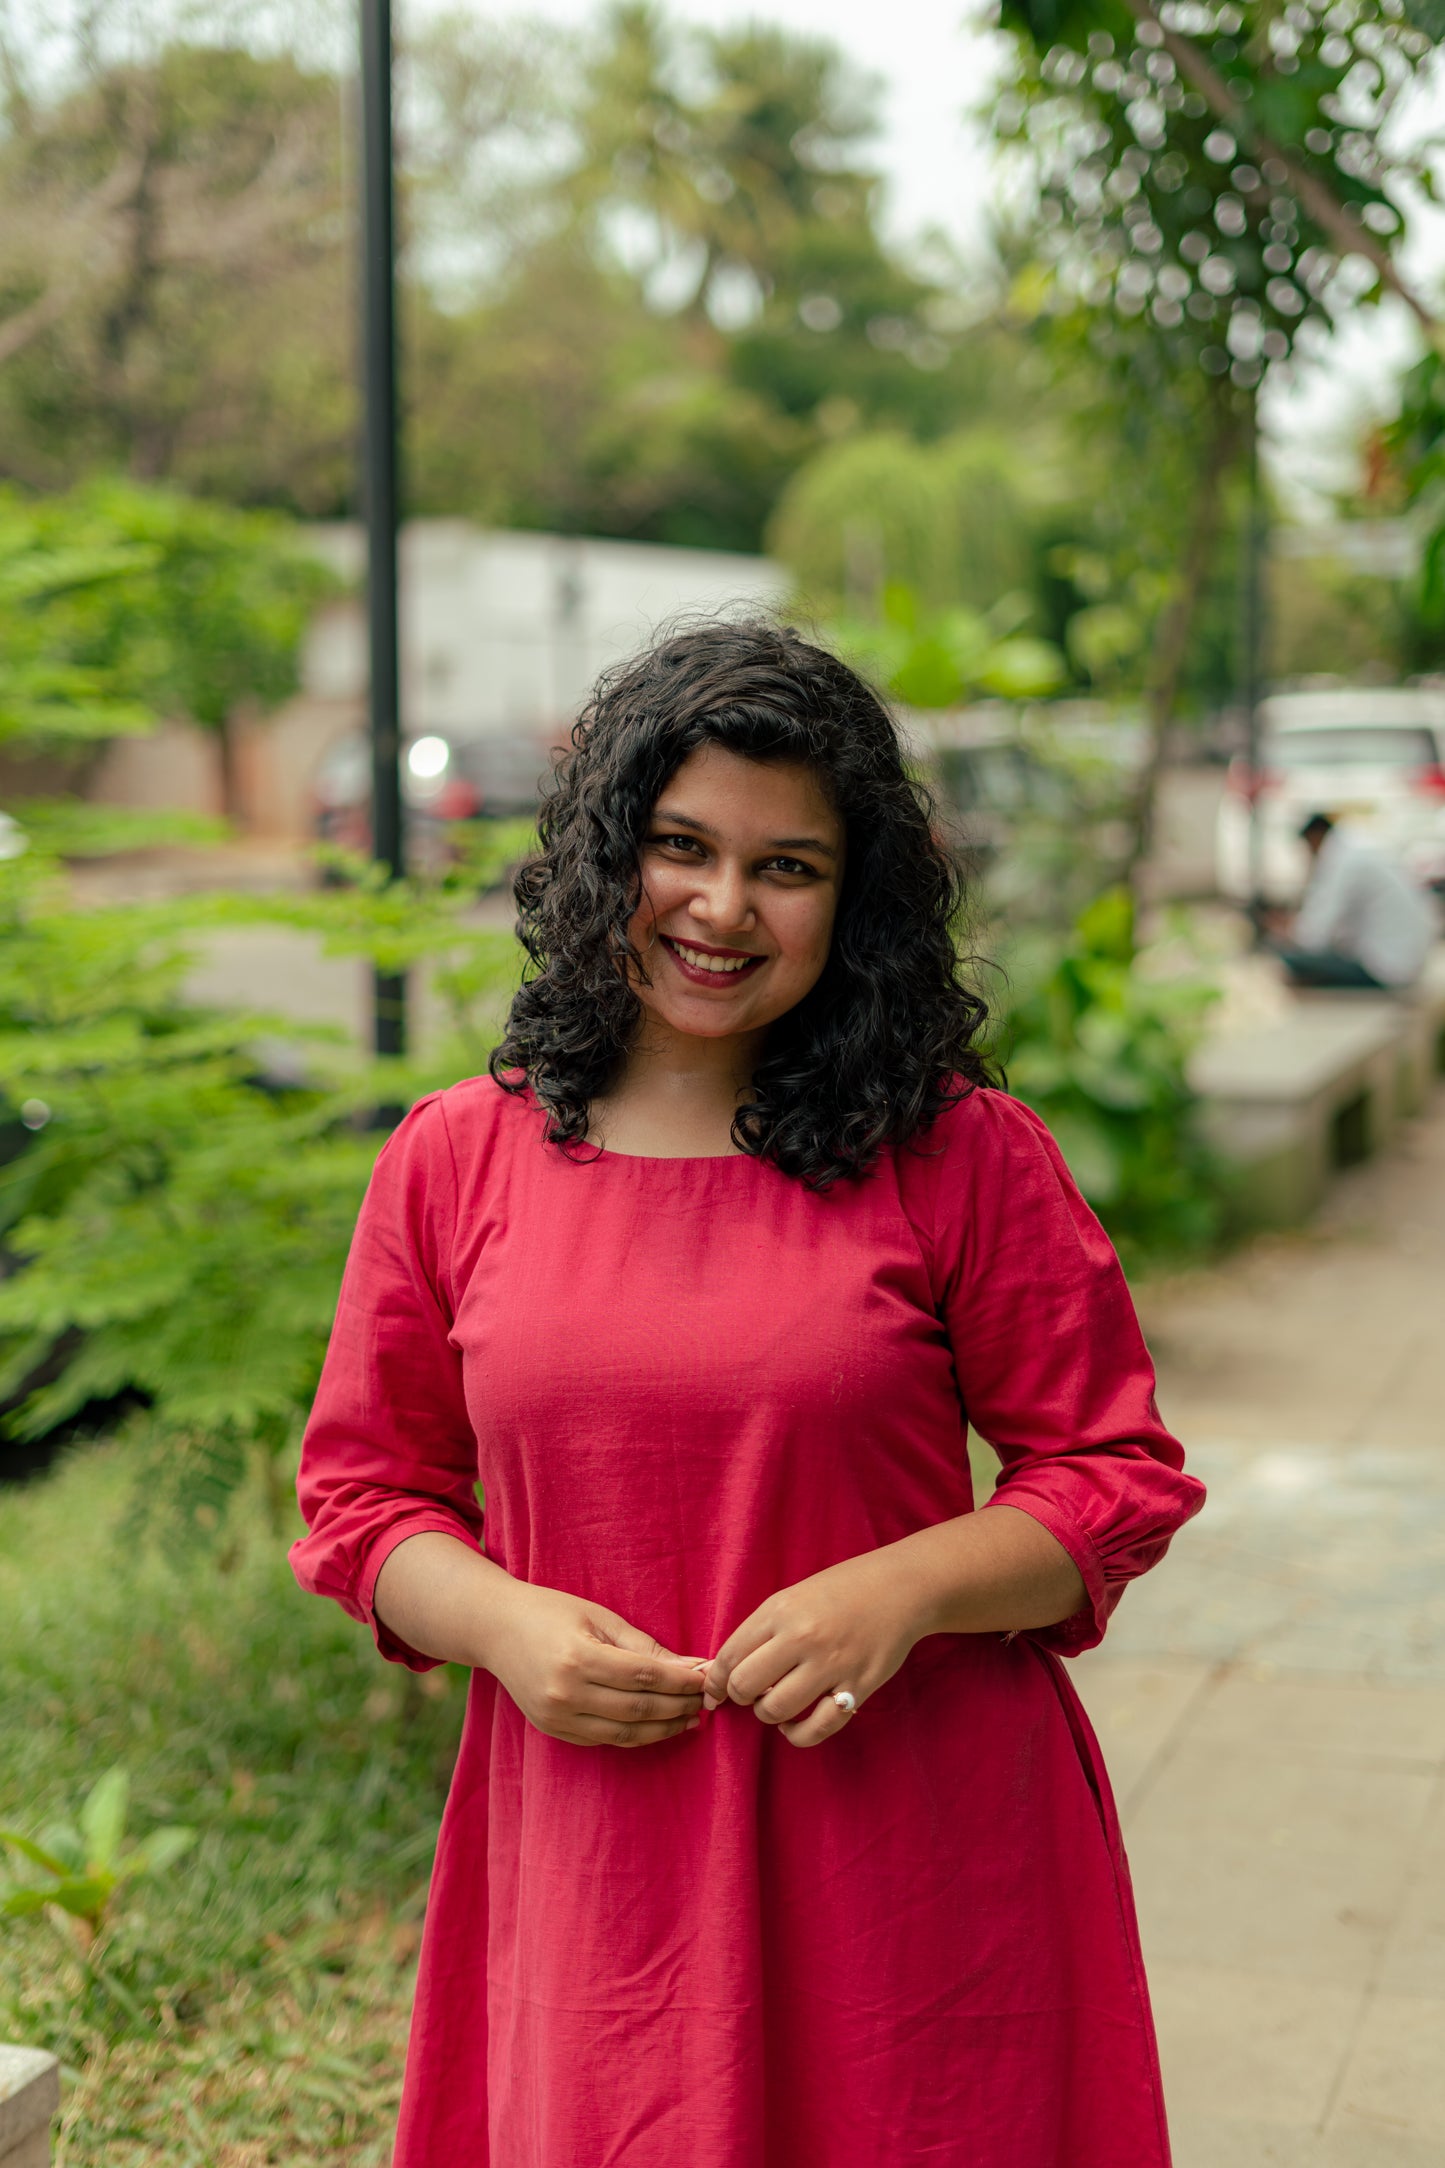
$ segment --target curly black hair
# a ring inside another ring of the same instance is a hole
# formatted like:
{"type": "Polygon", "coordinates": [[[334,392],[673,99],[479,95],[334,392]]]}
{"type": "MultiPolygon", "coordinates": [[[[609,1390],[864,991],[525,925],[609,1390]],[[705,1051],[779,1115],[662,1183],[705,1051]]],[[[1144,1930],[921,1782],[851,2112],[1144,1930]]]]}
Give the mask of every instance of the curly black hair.
{"type": "Polygon", "coordinates": [[[679,766],[698,748],[713,743],[752,760],[804,763],[814,771],[846,825],[845,871],[829,958],[814,989],[771,1027],[751,1091],[732,1123],[736,1145],[817,1189],[866,1172],[885,1145],[906,1143],[970,1089],[995,1081],[977,1043],[987,1018],[985,1002],[962,980],[956,939],[964,898],[960,872],[936,831],[929,793],[907,772],[896,725],[876,693],[838,657],[793,631],[754,621],[717,620],[672,633],[598,680],[540,812],[540,852],[521,867],[515,882],[519,935],[530,962],[489,1067],[497,1082],[512,1092],[530,1087],[548,1114],[547,1139],[574,1149],[587,1139],[591,1104],[617,1076],[642,1014],[627,973],[644,968],[627,932],[640,892],[639,854],[654,805],[679,766]]]}

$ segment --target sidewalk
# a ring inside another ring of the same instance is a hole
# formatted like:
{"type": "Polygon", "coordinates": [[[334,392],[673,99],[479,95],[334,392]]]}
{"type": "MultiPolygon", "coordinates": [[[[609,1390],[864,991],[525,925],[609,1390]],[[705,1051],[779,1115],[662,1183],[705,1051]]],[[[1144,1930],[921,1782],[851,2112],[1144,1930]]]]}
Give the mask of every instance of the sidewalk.
{"type": "Polygon", "coordinates": [[[1163,1568],[1127,1593],[1104,1648],[1073,1667],[1112,1769],[1130,1849],[1180,2168],[1440,2168],[1445,2161],[1445,1093],[1392,1155],[1347,1177],[1312,1230],[1263,1242],[1217,1271],[1146,1292],[1140,1303],[1160,1369],[1160,1403],[1212,1492],[1205,1514],[1180,1536],[1163,1568]]]}

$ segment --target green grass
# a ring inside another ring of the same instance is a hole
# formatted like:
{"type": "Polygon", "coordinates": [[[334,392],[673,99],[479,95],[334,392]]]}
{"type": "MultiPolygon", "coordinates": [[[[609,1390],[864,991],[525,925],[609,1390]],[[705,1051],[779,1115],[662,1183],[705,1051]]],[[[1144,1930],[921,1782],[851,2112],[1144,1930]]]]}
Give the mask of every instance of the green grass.
{"type": "Polygon", "coordinates": [[[73,1811],[99,1773],[122,1762],[133,1776],[132,1836],[169,1821],[195,1825],[200,1841],[164,1878],[123,1891],[115,1920],[87,1966],[58,1916],[0,1922],[0,2038],[53,2049],[69,2071],[56,2168],[259,2168],[264,2162],[378,2168],[388,2160],[435,1828],[460,1726],[463,1675],[442,1670],[416,1681],[377,1658],[368,1636],[332,1606],[299,1593],[256,1504],[238,1506],[239,1556],[208,1548],[139,1550],[121,1537],[133,1486],[120,1448],[78,1449],[51,1474],[0,1494],[0,1821],[31,1832],[73,1811]]]}

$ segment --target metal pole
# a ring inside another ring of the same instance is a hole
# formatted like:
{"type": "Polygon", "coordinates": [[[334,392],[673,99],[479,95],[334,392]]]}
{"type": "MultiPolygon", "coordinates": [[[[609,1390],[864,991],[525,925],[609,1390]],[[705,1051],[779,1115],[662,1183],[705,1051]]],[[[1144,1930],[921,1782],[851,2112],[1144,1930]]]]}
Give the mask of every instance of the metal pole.
{"type": "MultiPolygon", "coordinates": [[[[392,33],[390,0],[360,0],[362,83],[362,349],[364,393],[363,472],[368,555],[367,594],[370,670],[370,723],[372,754],[372,856],[394,880],[405,872],[400,766],[397,540],[398,490],[395,295],[394,161],[392,114],[392,33]]],[[[374,971],[374,1043],[377,1054],[402,1054],[406,1038],[406,981],[403,974],[374,971]]]]}
{"type": "Polygon", "coordinates": [[[1250,787],[1249,844],[1249,892],[1257,939],[1262,936],[1262,912],[1266,899],[1264,895],[1263,832],[1260,811],[1261,725],[1260,710],[1263,665],[1265,550],[1264,501],[1260,475],[1257,391],[1250,391],[1247,421],[1247,496],[1245,533],[1241,567],[1239,689],[1245,724],[1250,787]]]}

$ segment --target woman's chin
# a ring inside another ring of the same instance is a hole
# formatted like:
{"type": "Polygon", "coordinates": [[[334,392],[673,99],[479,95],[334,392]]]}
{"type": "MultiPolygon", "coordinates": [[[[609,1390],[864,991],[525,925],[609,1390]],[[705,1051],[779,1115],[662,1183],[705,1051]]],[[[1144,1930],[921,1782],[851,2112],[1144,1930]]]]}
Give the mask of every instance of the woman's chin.
{"type": "Polygon", "coordinates": [[[726,1039],[746,1036],[764,1029],[773,1019],[770,1014],[757,1014],[752,1004],[719,999],[703,994],[691,999],[685,995],[662,1003],[643,1000],[648,1018],[655,1024],[680,1035],[705,1039],[726,1039]]]}

